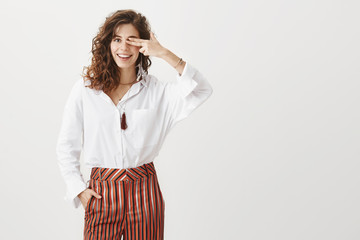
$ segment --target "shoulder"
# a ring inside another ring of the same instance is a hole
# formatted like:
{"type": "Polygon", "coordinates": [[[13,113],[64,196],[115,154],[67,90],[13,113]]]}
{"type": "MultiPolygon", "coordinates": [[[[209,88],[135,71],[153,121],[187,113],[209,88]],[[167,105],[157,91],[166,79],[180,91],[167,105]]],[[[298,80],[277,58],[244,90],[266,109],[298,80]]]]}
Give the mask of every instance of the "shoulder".
{"type": "Polygon", "coordinates": [[[145,88],[148,93],[160,96],[165,92],[166,88],[166,83],[162,81],[159,80],[155,75],[149,74],[148,74],[145,79],[146,79],[146,86],[145,88]]]}
{"type": "Polygon", "coordinates": [[[91,81],[89,79],[85,79],[81,77],[82,78],[79,78],[74,82],[73,87],[72,87],[74,91],[76,91],[81,92],[86,90],[87,89],[91,90],[90,89],[92,88],[87,87],[91,85],[91,81]]]}
{"type": "Polygon", "coordinates": [[[152,74],[148,74],[146,78],[145,77],[146,81],[146,84],[147,82],[148,86],[161,86],[165,84],[165,82],[159,80],[158,77],[152,74]]]}
{"type": "Polygon", "coordinates": [[[154,82],[158,81],[157,77],[155,75],[151,74],[147,74],[145,78],[145,82],[149,84],[152,84],[150,83],[154,82]]]}
{"type": "Polygon", "coordinates": [[[79,98],[82,94],[85,88],[86,88],[85,86],[86,84],[84,80],[82,79],[84,78],[80,78],[76,79],[73,83],[73,84],[71,88],[70,94],[72,97],[79,98]]]}
{"type": "Polygon", "coordinates": [[[82,78],[79,78],[76,80],[74,85],[75,85],[80,88],[81,87],[85,87],[91,85],[91,81],[89,79],[81,77],[82,78]]]}
{"type": "Polygon", "coordinates": [[[72,88],[81,89],[79,88],[85,87],[86,84],[83,78],[78,78],[78,80],[77,78],[73,84],[72,88]]]}
{"type": "Polygon", "coordinates": [[[151,74],[147,74],[144,80],[145,80],[145,82],[148,88],[152,88],[156,87],[154,88],[161,87],[163,85],[163,81],[162,83],[156,76],[151,74]]]}

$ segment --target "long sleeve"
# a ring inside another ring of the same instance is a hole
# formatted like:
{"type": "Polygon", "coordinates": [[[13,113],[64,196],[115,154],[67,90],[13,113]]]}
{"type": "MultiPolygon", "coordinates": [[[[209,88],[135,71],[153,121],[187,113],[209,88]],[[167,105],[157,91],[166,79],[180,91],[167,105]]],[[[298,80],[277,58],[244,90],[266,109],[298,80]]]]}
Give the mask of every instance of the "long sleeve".
{"type": "Polygon", "coordinates": [[[190,114],[210,97],[213,91],[212,87],[208,81],[197,69],[187,62],[186,63],[183,72],[180,76],[177,72],[175,81],[165,83],[165,93],[169,102],[169,109],[171,113],[171,117],[170,128],[176,125],[175,124],[189,116],[190,114]]]}
{"type": "Polygon", "coordinates": [[[83,114],[81,90],[82,90],[82,81],[80,78],[73,86],[66,102],[63,114],[62,123],[56,147],[57,161],[62,176],[65,181],[67,191],[64,199],[72,204],[77,209],[81,203],[77,195],[87,188],[86,184],[80,171],[80,156],[82,148],[83,128],[83,114]]]}

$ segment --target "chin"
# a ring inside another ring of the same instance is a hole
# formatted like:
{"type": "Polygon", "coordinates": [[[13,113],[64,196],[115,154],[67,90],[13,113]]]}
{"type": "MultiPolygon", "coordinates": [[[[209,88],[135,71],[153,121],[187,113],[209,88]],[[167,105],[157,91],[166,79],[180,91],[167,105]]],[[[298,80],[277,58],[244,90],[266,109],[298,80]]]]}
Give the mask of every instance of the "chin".
{"type": "Polygon", "coordinates": [[[128,68],[135,67],[133,62],[132,64],[117,63],[117,65],[118,67],[123,69],[128,68]]]}
{"type": "Polygon", "coordinates": [[[123,68],[128,68],[133,66],[134,68],[135,66],[136,60],[133,62],[123,62],[117,59],[116,58],[115,63],[116,63],[118,67],[123,68]]]}

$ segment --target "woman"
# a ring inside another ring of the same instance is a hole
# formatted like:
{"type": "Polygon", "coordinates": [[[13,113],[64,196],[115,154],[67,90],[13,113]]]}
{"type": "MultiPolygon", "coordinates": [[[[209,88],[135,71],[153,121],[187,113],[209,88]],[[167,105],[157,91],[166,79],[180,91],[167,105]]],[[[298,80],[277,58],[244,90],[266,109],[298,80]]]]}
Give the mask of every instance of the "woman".
{"type": "Polygon", "coordinates": [[[93,56],[91,65],[85,68],[86,72],[73,86],[64,109],[64,113],[56,150],[59,167],[67,187],[66,200],[72,203],[75,208],[82,204],[85,210],[84,225],[84,239],[118,239],[122,236],[126,239],[163,239],[165,203],[159,185],[153,161],[158,154],[166,136],[176,123],[185,118],[212,95],[212,88],[209,83],[198,70],[161,45],[150,30],[148,22],[143,15],[132,10],[119,10],[108,17],[93,40],[92,51],[93,56]],[[164,83],[147,73],[151,63],[150,56],[162,58],[177,71],[176,80],[164,83]],[[90,180],[86,183],[80,171],[80,154],[83,149],[84,163],[91,171],[90,180]]]}

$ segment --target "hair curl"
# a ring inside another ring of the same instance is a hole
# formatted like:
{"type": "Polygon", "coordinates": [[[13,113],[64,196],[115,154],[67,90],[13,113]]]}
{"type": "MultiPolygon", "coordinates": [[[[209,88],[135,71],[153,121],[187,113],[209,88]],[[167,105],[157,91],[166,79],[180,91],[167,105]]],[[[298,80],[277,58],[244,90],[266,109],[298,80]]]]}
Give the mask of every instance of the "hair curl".
{"type": "MultiPolygon", "coordinates": [[[[83,68],[83,72],[82,76],[84,81],[88,80],[92,81],[88,88],[94,88],[97,90],[101,89],[105,92],[110,92],[118,86],[120,82],[120,70],[113,58],[111,54],[110,44],[115,35],[115,31],[119,25],[129,23],[133,25],[138,31],[141,39],[150,39],[150,25],[145,16],[131,9],[126,9],[122,10],[117,10],[109,15],[104,23],[99,29],[99,31],[92,41],[92,57],[91,64],[83,68]]],[[[142,67],[145,72],[148,73],[148,68],[152,65],[149,56],[146,56],[139,52],[139,56],[134,65],[138,65],[142,57],[142,67]]],[[[137,67],[136,73],[137,75],[139,69],[137,67]]]]}

